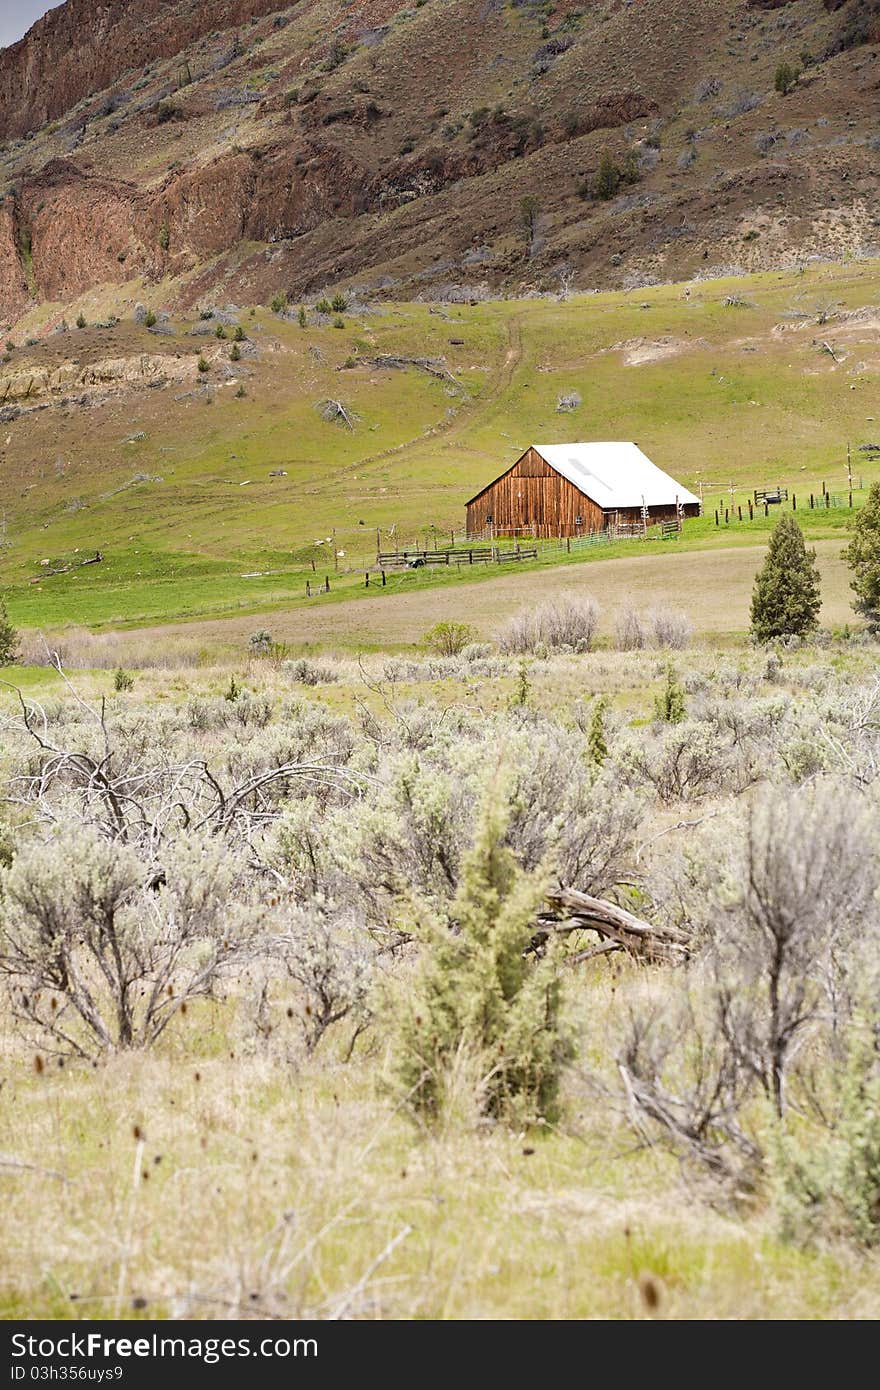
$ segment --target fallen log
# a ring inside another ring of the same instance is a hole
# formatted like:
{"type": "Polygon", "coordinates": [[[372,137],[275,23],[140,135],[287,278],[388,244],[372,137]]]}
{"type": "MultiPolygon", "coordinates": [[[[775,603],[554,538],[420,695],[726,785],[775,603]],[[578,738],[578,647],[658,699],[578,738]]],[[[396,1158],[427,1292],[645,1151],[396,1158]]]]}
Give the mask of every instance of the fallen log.
{"type": "MultiPolygon", "coordinates": [[[[539,915],[533,942],[538,945],[552,936],[584,930],[594,931],[609,950],[624,950],[634,957],[653,963],[681,964],[690,955],[690,939],[688,934],[675,928],[653,925],[613,903],[568,887],[562,887],[547,893],[547,904],[551,911],[539,915]]],[[[606,952],[603,947],[578,953],[571,961],[576,963],[606,952]]]]}

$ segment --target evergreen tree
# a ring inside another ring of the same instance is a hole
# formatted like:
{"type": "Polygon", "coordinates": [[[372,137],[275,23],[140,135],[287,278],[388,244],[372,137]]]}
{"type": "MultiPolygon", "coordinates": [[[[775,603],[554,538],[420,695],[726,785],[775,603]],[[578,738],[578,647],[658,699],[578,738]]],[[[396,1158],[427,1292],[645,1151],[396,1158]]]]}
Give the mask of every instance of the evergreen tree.
{"type": "Polygon", "coordinates": [[[543,899],[543,875],[523,873],[512,851],[503,844],[511,810],[506,798],[492,786],[484,798],[472,848],[464,855],[456,897],[438,911],[425,903],[417,907],[417,929],[422,948],[420,969],[400,994],[394,1064],[398,1082],[411,1108],[425,1120],[437,1120],[444,1109],[448,1081],[465,1054],[473,1060],[480,1108],[490,1115],[524,1121],[540,1116],[552,1119],[558,1114],[558,1091],[562,1068],[571,1055],[570,1039],[562,1018],[561,983],[553,952],[536,956],[529,950],[534,933],[534,917],[543,899]]]}
{"type": "Polygon", "coordinates": [[[779,519],[772,533],[765,561],[755,580],[751,609],[751,631],[759,641],[767,641],[775,637],[793,635],[802,636],[815,629],[821,604],[820,587],[815,552],[806,550],[803,534],[794,516],[785,514],[779,519]]]}
{"type": "Polygon", "coordinates": [[[18,635],[17,631],[9,619],[5,603],[0,598],[0,666],[13,664],[18,659],[18,635]]]}
{"type": "Polygon", "coordinates": [[[663,691],[655,698],[655,714],[658,719],[664,722],[673,724],[682,722],[686,717],[685,694],[674,667],[670,662],[666,669],[666,679],[663,691]]]}
{"type": "Polygon", "coordinates": [[[605,725],[605,717],[608,703],[604,697],[600,697],[595,703],[593,710],[588,736],[588,746],[590,762],[601,768],[607,758],[608,754],[605,725]]]}
{"type": "Polygon", "coordinates": [[[874,482],[870,488],[867,500],[853,524],[853,537],[843,554],[853,575],[851,586],[856,595],[854,606],[867,620],[872,630],[880,630],[880,482],[874,482]]]}

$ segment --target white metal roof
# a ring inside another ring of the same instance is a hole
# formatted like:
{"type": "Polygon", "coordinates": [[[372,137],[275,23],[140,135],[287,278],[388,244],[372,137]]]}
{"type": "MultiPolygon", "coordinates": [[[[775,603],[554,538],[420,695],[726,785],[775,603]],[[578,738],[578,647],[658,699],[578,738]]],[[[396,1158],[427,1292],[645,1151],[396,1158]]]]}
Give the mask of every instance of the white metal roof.
{"type": "Polygon", "coordinates": [[[547,463],[604,510],[634,507],[675,505],[676,499],[683,504],[697,503],[699,499],[658,467],[632,442],[581,442],[575,443],[533,446],[547,463]]]}

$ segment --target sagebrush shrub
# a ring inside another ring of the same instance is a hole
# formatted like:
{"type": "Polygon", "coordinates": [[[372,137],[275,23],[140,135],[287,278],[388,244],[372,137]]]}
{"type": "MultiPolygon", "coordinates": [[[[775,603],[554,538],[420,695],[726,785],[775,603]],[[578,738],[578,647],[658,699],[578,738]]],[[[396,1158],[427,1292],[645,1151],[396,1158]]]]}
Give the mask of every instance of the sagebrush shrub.
{"type": "Polygon", "coordinates": [[[551,652],[566,648],[576,651],[590,651],[598,626],[600,609],[593,598],[573,595],[563,595],[532,608],[522,609],[507,622],[498,635],[498,643],[502,652],[513,654],[551,652]]]}

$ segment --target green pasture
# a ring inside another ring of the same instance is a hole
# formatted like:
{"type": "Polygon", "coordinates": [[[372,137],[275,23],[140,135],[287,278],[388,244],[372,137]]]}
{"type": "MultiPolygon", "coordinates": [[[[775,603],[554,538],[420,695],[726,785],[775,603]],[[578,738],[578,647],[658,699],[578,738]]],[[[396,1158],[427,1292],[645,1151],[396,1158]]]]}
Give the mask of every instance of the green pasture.
{"type": "MultiPolygon", "coordinates": [[[[27,626],[125,626],[267,611],[306,602],[304,585],[331,576],[332,598],[363,593],[363,570],[381,547],[438,543],[463,526],[465,500],[517,457],[531,440],[630,438],[703,499],[707,513],[669,547],[756,544],[773,518],[714,527],[714,507],[744,505],[753,488],[780,483],[798,496],[798,515],[809,534],[844,537],[848,508],[810,512],[809,493],[848,499],[847,444],[851,454],[855,506],[880,470],[880,458],[859,448],[880,438],[876,417],[880,264],[867,262],[612,294],[446,306],[401,303],[346,317],[344,327],[299,325],[258,309],[241,320],[259,355],[237,364],[234,380],[224,375],[229,343],[191,335],[189,322],[160,339],[130,324],[75,336],[70,352],[212,354],[210,402],[179,384],[109,398],[99,409],[55,405],[0,426],[5,541],[0,577],[14,621],[27,626]],[[448,379],[413,366],[397,369],[367,361],[382,354],[446,360],[448,379]],[[324,422],[315,406],[327,397],[341,400],[356,417],[354,429],[324,422]],[[571,414],[557,413],[558,397],[577,391],[583,404],[571,414]],[[80,565],[99,548],[103,564],[80,565]]],[[[452,575],[443,570],[394,576],[395,587],[458,583],[486,575],[475,570],[452,575]]],[[[16,350],[15,369],[48,349],[16,350]]],[[[594,562],[611,552],[597,549],[570,558],[594,562]]],[[[537,565],[567,561],[554,548],[537,565]]]]}

